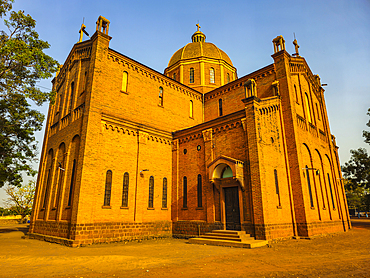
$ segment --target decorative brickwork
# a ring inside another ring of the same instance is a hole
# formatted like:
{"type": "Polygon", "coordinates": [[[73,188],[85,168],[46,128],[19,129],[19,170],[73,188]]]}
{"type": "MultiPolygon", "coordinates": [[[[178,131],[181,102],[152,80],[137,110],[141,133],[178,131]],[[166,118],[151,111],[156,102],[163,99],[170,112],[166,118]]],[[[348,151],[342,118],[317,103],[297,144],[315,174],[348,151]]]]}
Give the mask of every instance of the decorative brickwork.
{"type": "Polygon", "coordinates": [[[41,239],[46,241],[58,243],[73,247],[92,244],[146,239],[155,238],[172,237],[172,223],[169,221],[158,222],[136,223],[114,222],[100,223],[78,224],[60,223],[51,222],[47,223],[37,221],[33,228],[33,232],[29,234],[31,238],[41,239]]]}

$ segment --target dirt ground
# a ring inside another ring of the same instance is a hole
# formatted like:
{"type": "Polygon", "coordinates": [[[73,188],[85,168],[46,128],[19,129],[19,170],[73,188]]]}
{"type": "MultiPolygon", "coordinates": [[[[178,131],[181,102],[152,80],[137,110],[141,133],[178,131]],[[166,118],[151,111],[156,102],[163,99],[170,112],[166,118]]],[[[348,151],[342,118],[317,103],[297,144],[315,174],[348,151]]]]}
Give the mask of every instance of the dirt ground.
{"type": "Polygon", "coordinates": [[[80,248],[71,248],[47,242],[22,238],[27,231],[26,225],[0,226],[0,277],[175,277],[370,277],[370,219],[352,219],[353,229],[348,232],[316,237],[310,240],[304,239],[295,240],[291,239],[273,243],[268,247],[249,249],[235,248],[188,244],[186,240],[172,239],[151,240],[139,242],[94,245],[80,248]]]}

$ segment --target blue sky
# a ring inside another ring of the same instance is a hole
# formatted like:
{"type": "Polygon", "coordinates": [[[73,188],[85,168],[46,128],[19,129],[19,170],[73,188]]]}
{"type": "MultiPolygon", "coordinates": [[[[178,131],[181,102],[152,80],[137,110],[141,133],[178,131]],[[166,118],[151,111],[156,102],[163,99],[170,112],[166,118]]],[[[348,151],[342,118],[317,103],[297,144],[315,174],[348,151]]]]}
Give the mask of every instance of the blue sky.
{"type": "MultiPolygon", "coordinates": [[[[13,6],[14,10],[23,10],[31,15],[37,22],[36,29],[42,39],[48,41],[52,47],[45,52],[63,64],[74,43],[78,41],[80,27],[84,17],[84,22],[90,35],[94,34],[96,21],[100,14],[111,21],[109,33],[112,38],[110,47],[160,72],[164,71],[173,53],[191,41],[190,37],[196,30],[195,24],[199,22],[206,37],[206,41],[214,43],[229,55],[240,77],[272,63],[273,46],[271,41],[280,34],[285,38],[287,51],[292,54],[294,50],[293,42],[293,32],[298,40],[300,55],[305,58],[314,74],[319,74],[322,82],[329,84],[325,89],[325,97],[332,134],[336,136],[342,166],[350,157],[350,149],[365,148],[370,152],[370,146],[363,142],[362,131],[367,128],[366,123],[370,118],[365,114],[370,105],[370,0],[342,0],[246,1],[218,1],[193,1],[171,0],[153,1],[139,0],[125,1],[31,0],[16,0],[13,6]]],[[[50,80],[43,80],[40,85],[47,88],[51,88],[50,80]]],[[[41,147],[43,131],[37,135],[41,147]]],[[[0,206],[5,195],[0,189],[0,206]]],[[[40,108],[42,112],[47,113],[47,105],[40,108]]]]}

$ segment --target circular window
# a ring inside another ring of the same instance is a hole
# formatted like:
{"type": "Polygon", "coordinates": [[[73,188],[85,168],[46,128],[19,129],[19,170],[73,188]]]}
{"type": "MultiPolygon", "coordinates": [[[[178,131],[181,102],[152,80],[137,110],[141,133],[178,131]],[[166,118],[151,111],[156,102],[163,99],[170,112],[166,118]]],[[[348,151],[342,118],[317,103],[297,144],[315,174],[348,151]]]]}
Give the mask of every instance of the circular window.
{"type": "Polygon", "coordinates": [[[198,152],[199,151],[201,150],[201,146],[199,144],[197,147],[198,152]]]}
{"type": "Polygon", "coordinates": [[[187,149],[185,149],[183,151],[185,155],[187,153],[187,149]]]}

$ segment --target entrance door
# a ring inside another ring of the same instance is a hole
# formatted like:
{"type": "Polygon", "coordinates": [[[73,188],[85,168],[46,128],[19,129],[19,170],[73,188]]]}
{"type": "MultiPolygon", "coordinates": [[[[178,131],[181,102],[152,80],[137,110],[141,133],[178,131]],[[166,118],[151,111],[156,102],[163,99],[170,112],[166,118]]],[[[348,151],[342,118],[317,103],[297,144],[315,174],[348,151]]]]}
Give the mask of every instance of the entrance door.
{"type": "Polygon", "coordinates": [[[229,230],[241,230],[240,216],[239,203],[238,191],[238,187],[226,187],[228,188],[224,188],[225,200],[225,207],[226,225],[226,229],[229,230]]]}

